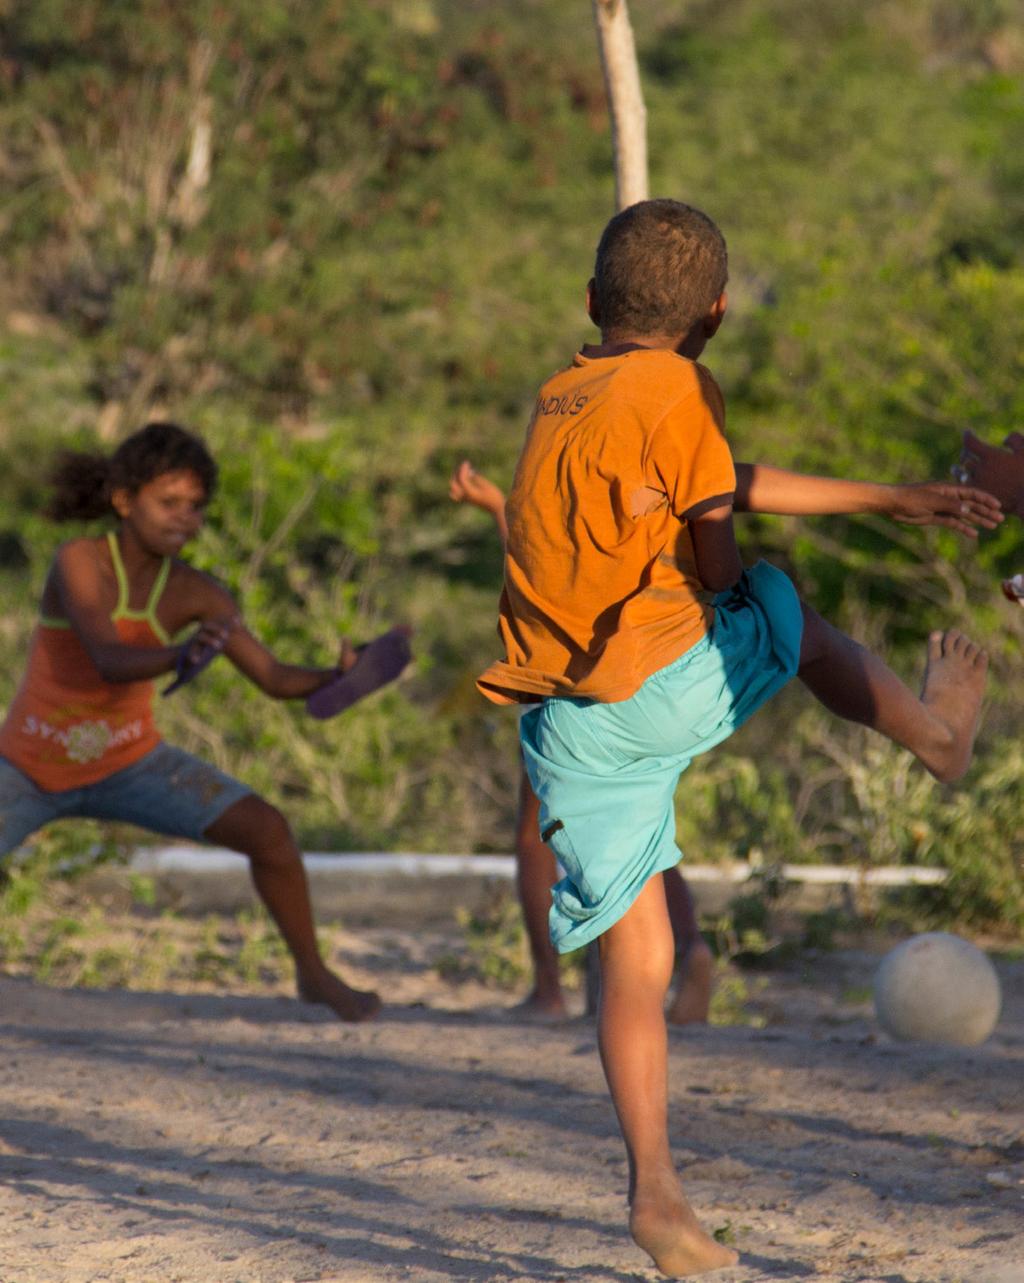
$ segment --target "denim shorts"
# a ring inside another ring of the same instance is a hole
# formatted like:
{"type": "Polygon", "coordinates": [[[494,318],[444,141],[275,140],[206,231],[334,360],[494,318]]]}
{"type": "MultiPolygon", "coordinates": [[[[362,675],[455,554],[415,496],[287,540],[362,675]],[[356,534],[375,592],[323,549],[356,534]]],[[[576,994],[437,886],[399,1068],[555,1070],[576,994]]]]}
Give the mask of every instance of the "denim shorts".
{"type": "Polygon", "coordinates": [[[611,704],[571,697],[550,698],[526,713],[519,726],[525,765],[540,804],[540,832],[566,872],[554,888],[549,921],[552,941],[560,953],[576,949],[596,938],[622,917],[652,875],[674,866],[682,856],[675,840],[674,794],[680,776],[694,758],[724,740],[797,673],[803,627],[802,605],[789,578],[774,567],[762,561],[744,573],[738,585],[715,598],[715,616],[710,632],[679,658],[647,679],[631,698],[611,704]]]}
{"type": "Polygon", "coordinates": [[[182,749],[161,743],[137,762],[85,787],[61,791],[44,791],[5,758],[0,757],[0,856],[6,855],[32,833],[52,821],[65,818],[87,818],[130,823],[160,834],[201,841],[207,829],[233,804],[252,792],[245,785],[182,749]]]}

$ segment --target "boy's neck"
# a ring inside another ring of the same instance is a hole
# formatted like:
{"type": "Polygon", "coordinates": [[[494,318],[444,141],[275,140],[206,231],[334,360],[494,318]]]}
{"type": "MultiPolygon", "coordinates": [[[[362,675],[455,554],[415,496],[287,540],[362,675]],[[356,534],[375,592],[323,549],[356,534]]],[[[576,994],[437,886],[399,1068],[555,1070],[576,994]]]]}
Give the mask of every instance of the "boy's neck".
{"type": "Polygon", "coordinates": [[[602,331],[602,347],[610,346],[627,348],[632,347],[640,347],[655,350],[670,350],[682,356],[695,360],[701,355],[707,342],[707,337],[702,326],[695,326],[692,330],[682,335],[646,334],[625,333],[618,331],[602,331]]]}

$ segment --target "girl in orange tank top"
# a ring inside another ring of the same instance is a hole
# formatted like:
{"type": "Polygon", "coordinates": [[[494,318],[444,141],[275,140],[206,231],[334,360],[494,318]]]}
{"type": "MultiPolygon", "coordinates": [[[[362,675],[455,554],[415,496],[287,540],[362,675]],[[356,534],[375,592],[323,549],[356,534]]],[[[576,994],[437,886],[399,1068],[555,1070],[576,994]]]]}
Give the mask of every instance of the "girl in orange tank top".
{"type": "Polygon", "coordinates": [[[61,455],[51,477],[55,494],[47,514],[59,521],[114,516],[118,527],[101,536],[72,539],[58,550],[48,575],[24,678],[0,730],[0,858],[53,819],[75,816],[132,822],[160,833],[212,842],[248,856],[256,889],[279,928],[294,958],[300,997],[330,1006],[344,1021],[367,1021],[380,1010],[378,995],[350,987],[324,964],[317,947],[304,865],[286,820],[277,809],[229,776],[180,749],[162,743],[153,718],[153,682],[205,647],[216,646],[246,678],[274,699],[305,699],[353,665],[357,652],[344,641],[337,666],[307,667],[282,663],[245,626],[235,603],[223,586],[178,558],[185,543],[198,532],[216,483],[217,468],[201,439],[174,424],[153,423],[128,437],[111,456],[74,453],[61,455]],[[194,630],[184,642],[171,641],[186,629],[194,630]]]}
{"type": "MultiPolygon", "coordinates": [[[[42,615],[32,638],[25,675],[0,731],[0,754],[46,791],[58,791],[92,784],[146,756],[161,740],[153,716],[153,683],[149,679],[116,685],[104,680],[75,629],[66,618],[42,615]]],[[[118,598],[110,617],[120,643],[135,647],[167,647],[170,641],[156,613],[170,570],[170,558],[164,558],[143,611],[128,607],[128,585],[116,536],[111,531],[107,536],[109,555],[117,578],[118,598]]]]}

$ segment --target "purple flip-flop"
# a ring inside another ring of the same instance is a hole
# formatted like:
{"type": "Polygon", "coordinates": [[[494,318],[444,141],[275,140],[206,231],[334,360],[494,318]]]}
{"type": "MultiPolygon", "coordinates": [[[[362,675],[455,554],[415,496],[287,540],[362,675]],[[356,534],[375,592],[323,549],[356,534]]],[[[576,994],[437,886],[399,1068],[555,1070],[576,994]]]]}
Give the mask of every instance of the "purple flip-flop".
{"type": "Polygon", "coordinates": [[[321,720],[330,718],[349,708],[356,702],[394,680],[400,675],[411,659],[411,648],[408,635],[403,629],[395,628],[359,648],[356,661],[352,668],[332,679],[312,693],[306,700],[306,708],[310,715],[321,720]]]}
{"type": "Polygon", "coordinates": [[[200,647],[185,647],[179,655],[176,667],[176,678],[161,692],[165,698],[190,682],[212,662],[224,649],[225,642],[206,644],[200,647]],[[196,657],[190,661],[188,657],[191,650],[196,657]]]}

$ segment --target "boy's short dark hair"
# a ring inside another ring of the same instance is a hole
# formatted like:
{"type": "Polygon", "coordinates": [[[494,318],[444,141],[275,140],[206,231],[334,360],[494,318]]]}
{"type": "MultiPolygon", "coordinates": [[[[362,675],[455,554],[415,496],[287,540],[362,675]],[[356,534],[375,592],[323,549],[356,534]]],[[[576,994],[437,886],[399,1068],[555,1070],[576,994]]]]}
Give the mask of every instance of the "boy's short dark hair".
{"type": "Polygon", "coordinates": [[[597,250],[594,276],[603,332],[670,335],[687,333],[709,310],[724,289],[728,278],[726,242],[714,222],[699,210],[671,199],[655,199],[636,203],[614,216],[603,231],[597,250]]]}

